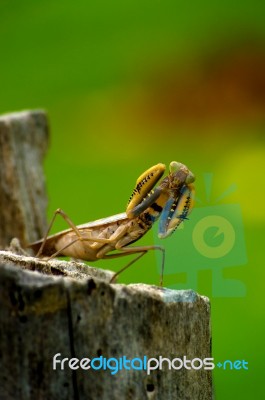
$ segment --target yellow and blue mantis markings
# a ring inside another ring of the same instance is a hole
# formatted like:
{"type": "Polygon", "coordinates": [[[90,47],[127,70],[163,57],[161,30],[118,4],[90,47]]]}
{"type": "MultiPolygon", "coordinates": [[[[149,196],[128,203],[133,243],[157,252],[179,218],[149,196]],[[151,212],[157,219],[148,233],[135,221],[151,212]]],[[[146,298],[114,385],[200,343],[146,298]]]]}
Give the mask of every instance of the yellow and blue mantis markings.
{"type": "Polygon", "coordinates": [[[194,201],[194,175],[184,164],[173,161],[169,167],[169,174],[154,188],[164,173],[166,168],[164,164],[158,164],[148,169],[137,179],[135,187],[127,205],[126,212],[77,226],[69,218],[60,208],[56,211],[44,238],[29,245],[39,256],[53,258],[57,256],[68,256],[87,261],[95,261],[99,259],[108,259],[133,254],[138,256],[130,262],[113,276],[112,280],[150,250],[161,250],[163,257],[160,284],[163,285],[163,278],[165,251],[163,247],[155,245],[132,247],[128,246],[140,239],[152,226],[155,221],[160,217],[159,232],[158,237],[165,238],[172,234],[191,211],[194,201]],[[62,216],[68,224],[70,228],[54,235],[48,236],[57,214],[62,216]]]}

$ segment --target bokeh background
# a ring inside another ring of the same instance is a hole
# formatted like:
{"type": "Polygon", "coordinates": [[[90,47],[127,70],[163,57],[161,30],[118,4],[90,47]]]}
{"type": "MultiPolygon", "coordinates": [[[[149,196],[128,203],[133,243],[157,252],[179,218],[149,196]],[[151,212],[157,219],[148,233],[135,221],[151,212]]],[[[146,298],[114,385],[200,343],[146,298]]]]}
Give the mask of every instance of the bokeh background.
{"type": "MultiPolygon", "coordinates": [[[[197,269],[196,290],[210,297],[212,311],[213,355],[216,361],[244,359],[249,362],[249,370],[231,371],[217,369],[213,372],[216,400],[261,398],[262,376],[264,369],[264,236],[265,78],[265,4],[260,1],[205,1],[181,2],[177,0],[92,1],[78,0],[14,1],[0,0],[0,113],[30,109],[47,109],[51,130],[50,148],[45,163],[49,199],[48,218],[58,206],[65,210],[77,224],[123,212],[137,177],[146,169],[159,162],[182,161],[196,174],[197,207],[219,206],[237,204],[242,214],[244,244],[242,248],[248,260],[241,265],[235,262],[220,270],[224,280],[232,279],[241,283],[243,291],[234,293],[222,292],[217,295],[213,292],[214,267],[197,269]],[[205,173],[212,174],[212,186],[205,185],[205,173]]],[[[158,283],[158,258],[150,253],[120,277],[120,281],[126,283],[143,281],[152,284],[158,283]]],[[[177,253],[181,232],[161,244],[171,247],[166,262],[171,273],[165,275],[165,286],[186,285],[189,272],[182,259],[172,252],[172,239],[177,253]],[[173,263],[177,269],[172,273],[173,263]]],[[[124,264],[124,260],[97,261],[102,268],[117,269],[124,264]]],[[[159,243],[153,231],[141,240],[142,244],[159,243]]],[[[66,228],[63,221],[59,221],[54,230],[66,228]]]]}

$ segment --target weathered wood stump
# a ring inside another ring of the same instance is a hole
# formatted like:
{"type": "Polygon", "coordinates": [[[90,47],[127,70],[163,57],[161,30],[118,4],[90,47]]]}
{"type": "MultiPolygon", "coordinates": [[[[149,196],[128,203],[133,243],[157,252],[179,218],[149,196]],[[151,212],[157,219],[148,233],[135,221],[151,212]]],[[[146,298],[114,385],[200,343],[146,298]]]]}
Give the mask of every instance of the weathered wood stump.
{"type": "MultiPolygon", "coordinates": [[[[53,260],[49,262],[25,255],[14,240],[9,251],[0,251],[0,400],[92,399],[137,399],[158,399],[207,400],[212,398],[212,390],[210,360],[204,360],[211,357],[210,308],[208,299],[190,291],[177,291],[141,284],[127,285],[109,284],[112,272],[89,267],[82,263],[53,260]]],[[[2,227],[2,243],[6,243],[17,232],[9,218],[5,218],[3,223],[12,225],[2,227]]],[[[39,158],[35,156],[36,170],[40,172],[43,153],[39,152],[39,158]]],[[[16,214],[16,218],[22,218],[21,226],[27,226],[23,218],[27,216],[27,211],[16,214]]],[[[27,227],[18,232],[25,232],[19,237],[26,240],[27,227]]],[[[39,222],[35,219],[34,231],[37,236],[39,222]]],[[[0,200],[13,198],[0,194],[0,200]]],[[[29,201],[24,206],[31,208],[33,203],[29,201]]],[[[23,199],[19,198],[15,205],[23,203],[23,199]]],[[[13,207],[2,202],[1,207],[13,207]]],[[[10,165],[7,159],[3,165],[10,165]]],[[[0,192],[8,189],[0,187],[0,192]]],[[[6,170],[1,175],[8,175],[6,170]]],[[[18,198],[22,192],[17,191],[18,198]]],[[[16,158],[11,154],[14,163],[16,158]]]]}
{"type": "Polygon", "coordinates": [[[46,208],[47,202],[42,162],[48,146],[48,125],[46,115],[44,111],[26,111],[24,112],[7,114],[0,117],[0,249],[8,245],[13,237],[17,237],[23,245],[42,237],[46,229],[46,208]]]}

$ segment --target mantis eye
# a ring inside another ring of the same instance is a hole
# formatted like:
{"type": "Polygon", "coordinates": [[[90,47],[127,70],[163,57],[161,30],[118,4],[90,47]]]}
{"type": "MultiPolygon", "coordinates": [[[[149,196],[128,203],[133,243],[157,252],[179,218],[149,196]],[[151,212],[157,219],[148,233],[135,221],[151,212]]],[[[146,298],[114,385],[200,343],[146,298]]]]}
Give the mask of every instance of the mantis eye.
{"type": "Polygon", "coordinates": [[[172,161],[169,166],[169,170],[171,174],[172,173],[179,171],[181,168],[181,167],[185,166],[183,164],[175,161],[172,161]]]}
{"type": "Polygon", "coordinates": [[[179,162],[173,161],[172,160],[169,167],[170,173],[175,173],[182,170],[183,172],[187,173],[187,175],[185,181],[186,184],[189,184],[195,181],[195,177],[193,173],[183,164],[179,162]]]}
{"type": "Polygon", "coordinates": [[[193,183],[195,181],[195,177],[193,173],[190,171],[189,172],[189,173],[186,178],[185,183],[188,184],[193,183]]]}

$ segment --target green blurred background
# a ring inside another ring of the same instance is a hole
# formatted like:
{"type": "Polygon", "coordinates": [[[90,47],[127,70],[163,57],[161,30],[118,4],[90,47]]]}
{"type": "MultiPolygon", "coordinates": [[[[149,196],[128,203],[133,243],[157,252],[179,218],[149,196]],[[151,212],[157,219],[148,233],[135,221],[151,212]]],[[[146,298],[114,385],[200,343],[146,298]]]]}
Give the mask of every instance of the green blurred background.
{"type": "MultiPolygon", "coordinates": [[[[216,369],[214,375],[216,399],[258,399],[262,397],[264,321],[264,257],[262,250],[264,239],[264,220],[265,94],[265,4],[260,1],[196,1],[190,2],[149,0],[135,1],[73,1],[0,0],[0,7],[0,113],[28,109],[44,108],[48,111],[51,129],[50,147],[45,164],[49,201],[48,218],[58,206],[65,210],[77,224],[100,218],[124,211],[137,177],[146,169],[159,162],[167,164],[173,160],[184,162],[196,174],[197,206],[238,204],[242,213],[244,242],[242,252],[246,251],[247,261],[242,265],[227,265],[221,271],[224,279],[234,279],[243,285],[244,293],[214,295],[212,290],[213,268],[198,269],[196,290],[210,297],[212,310],[213,355],[216,361],[243,359],[249,361],[249,370],[231,371],[216,369]],[[208,200],[204,181],[206,172],[213,174],[213,181],[208,200]],[[237,188],[219,201],[215,200],[233,184],[237,188]]],[[[154,254],[149,254],[120,277],[120,281],[127,283],[140,281],[154,284],[158,282],[158,260],[154,254]]],[[[165,286],[185,285],[189,271],[181,267],[181,257],[177,262],[176,271],[165,275],[165,286]]],[[[100,261],[94,265],[115,270],[124,264],[124,260],[100,261]]],[[[172,249],[172,239],[177,252],[181,230],[161,244],[172,249]]],[[[159,243],[152,230],[139,243],[146,244],[159,243]]],[[[177,261],[171,249],[166,260],[167,266],[177,261]]],[[[59,220],[55,230],[66,228],[64,222],[59,220]]]]}

